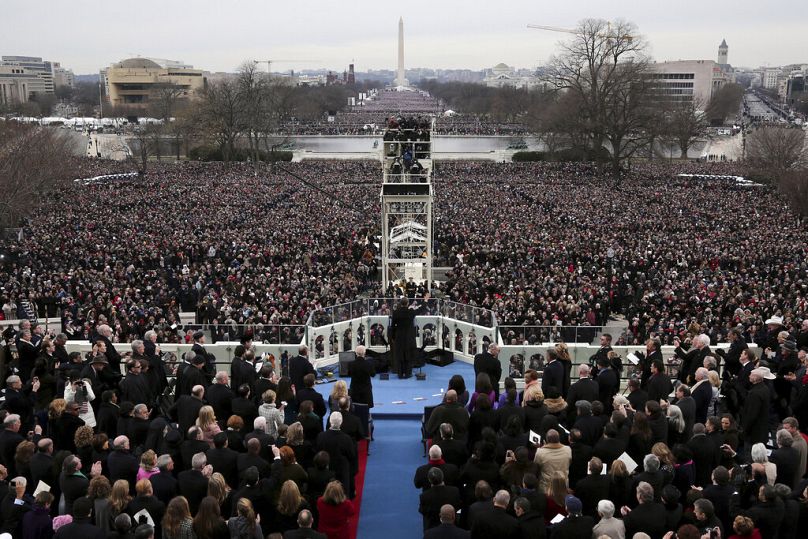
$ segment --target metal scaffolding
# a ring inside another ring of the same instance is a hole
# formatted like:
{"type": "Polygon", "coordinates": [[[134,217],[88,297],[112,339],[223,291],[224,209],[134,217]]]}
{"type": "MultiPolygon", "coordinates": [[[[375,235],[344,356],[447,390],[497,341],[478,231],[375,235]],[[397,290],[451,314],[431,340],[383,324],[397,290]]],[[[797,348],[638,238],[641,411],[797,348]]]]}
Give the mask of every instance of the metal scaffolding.
{"type": "Polygon", "coordinates": [[[411,280],[417,284],[424,283],[429,289],[432,281],[433,257],[432,239],[433,233],[432,205],[433,201],[432,180],[432,159],[431,136],[435,125],[432,118],[427,128],[401,129],[387,129],[381,149],[381,160],[383,167],[383,182],[381,192],[381,209],[382,225],[381,229],[382,289],[386,289],[391,282],[398,284],[411,280]]]}

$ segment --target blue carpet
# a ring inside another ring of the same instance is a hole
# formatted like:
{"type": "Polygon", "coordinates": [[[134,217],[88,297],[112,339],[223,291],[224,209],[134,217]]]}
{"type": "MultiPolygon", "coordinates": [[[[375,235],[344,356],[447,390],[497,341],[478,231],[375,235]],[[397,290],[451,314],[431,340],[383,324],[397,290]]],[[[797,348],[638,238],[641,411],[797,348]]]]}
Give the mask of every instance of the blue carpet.
{"type": "MultiPolygon", "coordinates": [[[[418,381],[413,377],[402,381],[394,374],[387,380],[380,380],[378,374],[373,380],[373,387],[375,406],[372,411],[374,418],[389,417],[420,417],[425,406],[440,404],[442,399],[441,390],[445,390],[448,386],[449,379],[456,374],[462,375],[470,392],[474,390],[474,374],[473,365],[457,361],[445,367],[439,367],[432,365],[426,365],[422,370],[427,376],[426,381],[418,381]]],[[[316,389],[327,398],[334,387],[331,383],[315,385],[316,389]]],[[[350,386],[350,378],[343,378],[350,386]]]]}
{"type": "Polygon", "coordinates": [[[357,539],[412,539],[422,537],[422,522],[418,508],[420,491],[413,486],[412,480],[417,467],[425,463],[420,442],[420,421],[399,419],[378,419],[374,412],[375,439],[371,444],[371,454],[367,462],[365,480],[357,539]]]}

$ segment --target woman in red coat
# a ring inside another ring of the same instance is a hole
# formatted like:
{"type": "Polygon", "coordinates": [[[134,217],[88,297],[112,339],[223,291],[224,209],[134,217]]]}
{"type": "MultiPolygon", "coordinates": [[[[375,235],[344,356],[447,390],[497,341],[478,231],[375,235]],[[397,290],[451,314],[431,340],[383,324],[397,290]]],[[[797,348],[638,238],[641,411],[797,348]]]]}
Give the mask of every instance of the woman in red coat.
{"type": "Polygon", "coordinates": [[[319,522],[318,531],[325,534],[330,539],[350,539],[349,523],[351,518],[355,515],[355,509],[353,504],[346,496],[342,484],[336,480],[330,482],[326,487],[323,496],[317,499],[317,506],[319,514],[319,522]]]}

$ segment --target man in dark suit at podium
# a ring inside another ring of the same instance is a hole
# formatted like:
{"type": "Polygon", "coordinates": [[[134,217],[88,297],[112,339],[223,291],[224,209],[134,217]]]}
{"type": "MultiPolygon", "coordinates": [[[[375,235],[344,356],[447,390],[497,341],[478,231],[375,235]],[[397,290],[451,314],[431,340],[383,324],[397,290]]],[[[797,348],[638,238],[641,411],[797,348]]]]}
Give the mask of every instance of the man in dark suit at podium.
{"type": "MultiPolygon", "coordinates": [[[[392,314],[389,334],[393,344],[394,360],[399,378],[409,378],[412,374],[412,366],[416,349],[416,336],[414,318],[426,307],[426,303],[419,307],[410,306],[409,300],[405,297],[400,300],[398,307],[392,314]]],[[[430,296],[427,292],[423,298],[426,302],[430,296]]]]}
{"type": "Polygon", "coordinates": [[[365,346],[360,345],[355,348],[356,360],[348,364],[348,368],[351,379],[349,390],[349,394],[353,402],[362,404],[366,404],[370,408],[374,407],[372,388],[372,377],[375,376],[375,369],[372,360],[365,359],[366,351],[365,346]]]}
{"type": "Polygon", "coordinates": [[[300,345],[298,352],[298,356],[294,357],[289,360],[289,375],[291,382],[298,390],[304,387],[303,379],[308,374],[315,374],[315,370],[309,360],[308,355],[308,348],[304,345],[300,345]]]}

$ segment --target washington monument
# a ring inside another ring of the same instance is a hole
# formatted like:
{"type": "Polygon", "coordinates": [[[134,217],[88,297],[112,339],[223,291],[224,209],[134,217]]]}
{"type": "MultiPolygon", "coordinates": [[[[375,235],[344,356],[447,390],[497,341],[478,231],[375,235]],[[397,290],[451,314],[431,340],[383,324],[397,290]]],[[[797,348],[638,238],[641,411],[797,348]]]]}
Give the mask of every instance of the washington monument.
{"type": "Polygon", "coordinates": [[[405,79],[404,56],[404,38],[403,31],[404,33],[403,17],[400,17],[398,29],[398,57],[397,72],[396,85],[400,87],[406,87],[409,82],[405,79]]]}

